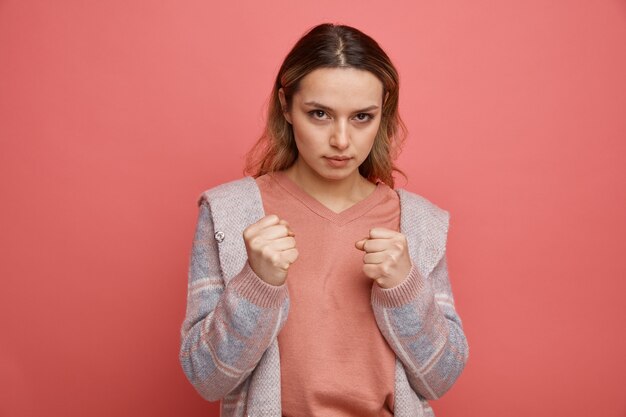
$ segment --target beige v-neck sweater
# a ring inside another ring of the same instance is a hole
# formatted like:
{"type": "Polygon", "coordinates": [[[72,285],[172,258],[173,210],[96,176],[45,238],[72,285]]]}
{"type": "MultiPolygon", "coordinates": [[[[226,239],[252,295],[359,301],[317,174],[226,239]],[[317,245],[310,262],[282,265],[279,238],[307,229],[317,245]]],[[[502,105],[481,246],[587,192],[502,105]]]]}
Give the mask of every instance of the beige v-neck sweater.
{"type": "MultiPolygon", "coordinates": [[[[245,177],[205,190],[198,199],[199,211],[190,258],[188,278],[187,308],[181,328],[180,363],[187,378],[202,397],[210,401],[221,400],[220,417],[281,417],[281,369],[278,336],[290,316],[291,295],[286,284],[273,286],[262,281],[250,268],[242,235],[244,228],[265,216],[259,188],[254,178],[245,177]]],[[[403,189],[396,189],[400,202],[400,230],[407,237],[412,266],[407,278],[399,285],[388,290],[372,285],[371,304],[378,327],[395,354],[394,417],[433,417],[433,412],[427,401],[438,398],[450,389],[463,370],[469,355],[469,349],[460,318],[456,312],[449,282],[445,247],[450,214],[423,197],[403,189]]]]}
{"type": "Polygon", "coordinates": [[[265,214],[275,214],[288,221],[295,234],[299,257],[291,267],[286,281],[291,301],[289,316],[285,325],[277,336],[280,353],[282,415],[286,417],[310,417],[317,416],[340,417],[374,417],[393,416],[395,354],[378,328],[371,303],[372,285],[377,285],[362,272],[364,252],[355,248],[355,242],[367,236],[372,227],[382,227],[399,231],[400,215],[400,203],[397,193],[381,181],[370,195],[340,213],[332,211],[303,190],[282,171],[257,177],[265,214]]]}

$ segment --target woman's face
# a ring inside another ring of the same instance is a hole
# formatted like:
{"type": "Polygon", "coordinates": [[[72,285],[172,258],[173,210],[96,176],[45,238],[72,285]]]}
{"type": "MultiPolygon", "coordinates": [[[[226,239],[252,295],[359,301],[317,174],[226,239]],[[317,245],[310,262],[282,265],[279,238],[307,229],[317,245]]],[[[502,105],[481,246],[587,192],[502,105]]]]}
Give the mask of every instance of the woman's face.
{"type": "MultiPolygon", "coordinates": [[[[310,175],[327,180],[344,180],[359,175],[358,168],[367,157],[373,145],[381,121],[383,98],[383,84],[377,77],[368,71],[351,68],[321,68],[313,71],[302,79],[298,90],[293,96],[291,109],[284,111],[285,118],[292,125],[299,156],[295,163],[300,174],[310,175]]],[[[279,91],[279,96],[283,109],[287,109],[282,87],[279,91]]]]}

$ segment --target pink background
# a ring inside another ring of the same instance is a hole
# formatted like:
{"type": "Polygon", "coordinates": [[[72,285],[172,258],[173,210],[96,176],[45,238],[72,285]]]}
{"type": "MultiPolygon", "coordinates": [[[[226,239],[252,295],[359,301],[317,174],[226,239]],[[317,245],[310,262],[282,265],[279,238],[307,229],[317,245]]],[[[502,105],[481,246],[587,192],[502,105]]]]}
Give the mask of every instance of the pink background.
{"type": "Polygon", "coordinates": [[[0,251],[0,331],[0,416],[217,416],[217,405],[205,402],[187,382],[178,363],[179,329],[184,316],[188,258],[197,215],[196,198],[202,190],[241,176],[244,154],[261,132],[267,96],[283,56],[307,28],[327,20],[354,25],[374,37],[386,49],[401,73],[401,111],[411,133],[399,162],[411,180],[397,184],[424,196],[452,213],[448,251],[451,281],[470,344],[470,362],[454,388],[434,405],[438,416],[585,416],[622,417],[626,415],[626,255],[626,3],[622,1],[355,1],[273,2],[141,1],[0,1],[0,251]]]}

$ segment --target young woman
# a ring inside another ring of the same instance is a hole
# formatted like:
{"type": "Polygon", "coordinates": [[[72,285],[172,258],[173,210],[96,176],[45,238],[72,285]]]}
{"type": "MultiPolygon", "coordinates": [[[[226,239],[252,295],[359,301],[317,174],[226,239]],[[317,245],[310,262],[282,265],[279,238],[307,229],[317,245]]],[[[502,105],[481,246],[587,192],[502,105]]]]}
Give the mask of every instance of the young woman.
{"type": "Polygon", "coordinates": [[[449,213],[419,195],[393,187],[394,157],[405,132],[398,111],[398,75],[387,55],[374,40],[356,29],[341,25],[324,24],[314,27],[299,40],[282,63],[272,92],[266,130],[249,155],[247,176],[203,192],[199,199],[199,216],[190,259],[187,312],[181,331],[180,359],[184,373],[202,397],[210,401],[221,400],[221,416],[358,416],[432,416],[427,400],[441,397],[456,381],[468,359],[468,347],[449,284],[445,252],[449,213]]]}

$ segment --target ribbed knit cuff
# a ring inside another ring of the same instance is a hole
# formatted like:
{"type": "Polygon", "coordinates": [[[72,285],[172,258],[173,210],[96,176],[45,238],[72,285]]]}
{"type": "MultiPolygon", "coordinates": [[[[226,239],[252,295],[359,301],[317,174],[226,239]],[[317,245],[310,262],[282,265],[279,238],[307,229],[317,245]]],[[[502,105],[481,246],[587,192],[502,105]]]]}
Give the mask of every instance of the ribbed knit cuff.
{"type": "Polygon", "coordinates": [[[287,284],[285,283],[279,286],[275,286],[267,283],[260,278],[252,269],[247,260],[241,271],[237,276],[233,277],[228,286],[233,288],[238,294],[247,299],[254,304],[264,308],[280,308],[285,300],[288,296],[287,284]]]}
{"type": "Polygon", "coordinates": [[[372,290],[372,303],[385,308],[391,308],[398,307],[411,302],[418,296],[420,292],[424,290],[425,283],[413,262],[411,268],[406,278],[399,284],[391,288],[386,289],[381,287],[374,283],[372,290]]]}

